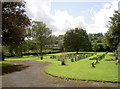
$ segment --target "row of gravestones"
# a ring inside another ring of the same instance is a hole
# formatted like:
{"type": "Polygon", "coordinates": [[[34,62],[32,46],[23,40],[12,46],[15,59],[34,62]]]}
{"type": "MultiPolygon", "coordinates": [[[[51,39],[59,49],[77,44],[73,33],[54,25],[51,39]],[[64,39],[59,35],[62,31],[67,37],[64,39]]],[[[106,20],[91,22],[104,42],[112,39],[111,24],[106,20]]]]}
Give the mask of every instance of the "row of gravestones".
{"type": "Polygon", "coordinates": [[[96,68],[95,67],[95,66],[98,62],[99,63],[100,60],[103,59],[108,52],[105,53],[96,57],[91,58],[88,60],[96,60],[96,61],[91,63],[92,67],[96,68]]]}
{"type": "Polygon", "coordinates": [[[49,59],[56,59],[58,57],[54,55],[53,55],[49,57],[51,58],[49,59]]]}
{"type": "Polygon", "coordinates": [[[88,57],[92,56],[96,53],[91,53],[87,54],[80,54],[76,56],[75,55],[72,59],[71,57],[71,62],[75,62],[80,60],[83,59],[84,59],[88,57]]]}
{"type": "Polygon", "coordinates": [[[67,59],[71,59],[71,62],[78,61],[85,58],[89,57],[94,55],[96,53],[91,53],[87,54],[68,54],[64,55],[66,54],[58,56],[54,55],[50,56],[50,59],[58,59],[59,62],[62,58],[67,59]]]}
{"type": "Polygon", "coordinates": [[[99,62],[102,58],[106,57],[105,56],[108,52],[105,53],[96,57],[90,58],[88,59],[91,60],[99,60],[99,62]]]}
{"type": "Polygon", "coordinates": [[[58,56],[54,55],[50,56],[50,59],[58,59],[58,61],[61,61],[61,65],[66,65],[65,62],[66,59],[71,59],[71,63],[72,62],[78,61],[87,57],[93,56],[93,55],[97,53],[91,53],[87,54],[83,53],[81,54],[77,55],[79,54],[68,54],[58,55],[60,56],[56,55],[58,56]]]}

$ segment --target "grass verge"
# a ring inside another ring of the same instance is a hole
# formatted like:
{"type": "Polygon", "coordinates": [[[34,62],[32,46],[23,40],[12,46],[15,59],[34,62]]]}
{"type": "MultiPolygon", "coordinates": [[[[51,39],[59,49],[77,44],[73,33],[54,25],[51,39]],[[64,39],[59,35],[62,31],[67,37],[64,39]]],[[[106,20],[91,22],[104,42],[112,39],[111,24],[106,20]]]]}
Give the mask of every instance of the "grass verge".
{"type": "Polygon", "coordinates": [[[29,56],[17,57],[15,57],[5,58],[5,61],[17,61],[22,60],[20,61],[25,60],[31,60],[38,59],[38,56],[30,55],[29,56]]]}
{"type": "Polygon", "coordinates": [[[8,66],[17,65],[15,63],[5,62],[0,62],[0,66],[4,67],[8,66]]]}

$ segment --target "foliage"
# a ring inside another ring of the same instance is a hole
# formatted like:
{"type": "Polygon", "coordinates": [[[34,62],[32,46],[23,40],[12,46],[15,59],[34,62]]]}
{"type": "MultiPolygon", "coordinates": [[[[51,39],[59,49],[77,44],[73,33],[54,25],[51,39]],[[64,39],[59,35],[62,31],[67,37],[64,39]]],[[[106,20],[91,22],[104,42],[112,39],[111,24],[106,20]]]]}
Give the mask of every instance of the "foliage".
{"type": "Polygon", "coordinates": [[[20,1],[22,2],[2,2],[2,29],[3,41],[3,45],[5,45],[9,46],[14,44],[17,45],[15,44],[20,44],[24,39],[26,35],[26,26],[27,28],[30,24],[30,21],[26,14],[25,13],[25,6],[24,2],[20,1]]]}
{"type": "Polygon", "coordinates": [[[32,36],[35,41],[36,41],[36,45],[39,52],[40,50],[41,56],[42,59],[42,52],[45,47],[45,45],[50,44],[50,40],[52,31],[48,28],[45,26],[47,25],[42,22],[37,21],[33,21],[32,27],[31,31],[32,29],[32,36]]]}
{"type": "Polygon", "coordinates": [[[96,42],[98,43],[102,43],[102,39],[104,36],[102,33],[98,33],[94,34],[96,33],[91,34],[90,32],[89,37],[91,42],[97,41],[96,42]]]}
{"type": "Polygon", "coordinates": [[[96,52],[98,50],[99,50],[100,47],[99,46],[97,42],[95,42],[91,45],[93,45],[92,49],[96,52]]]}
{"type": "Polygon", "coordinates": [[[103,52],[103,51],[111,51],[109,46],[107,45],[106,34],[103,34],[103,33],[93,33],[92,35],[90,32],[89,36],[91,43],[94,43],[92,44],[93,47],[92,47],[92,50],[94,50],[95,51],[94,47],[95,48],[95,45],[100,47],[97,47],[96,51],[98,51],[98,52],[103,52]],[[95,44],[95,42],[98,42],[95,44]],[[97,44],[97,45],[96,44],[97,44]]]}
{"type": "Polygon", "coordinates": [[[63,40],[59,40],[59,44],[58,42],[59,47],[63,52],[64,49],[63,40]]]}
{"type": "Polygon", "coordinates": [[[14,48],[19,50],[22,43],[23,43],[24,39],[25,38],[27,34],[26,33],[26,29],[29,25],[30,27],[30,20],[25,13],[25,3],[21,1],[22,2],[2,2],[2,40],[3,38],[2,43],[5,46],[9,46],[10,48],[10,50],[8,51],[12,52],[14,48]]]}
{"type": "Polygon", "coordinates": [[[109,31],[108,31],[106,36],[107,42],[109,46],[112,50],[116,50],[118,45],[120,42],[120,13],[117,11],[115,11],[115,14],[114,12],[113,17],[110,17],[111,21],[109,21],[109,26],[108,24],[109,31]]]}
{"type": "Polygon", "coordinates": [[[57,44],[57,41],[58,37],[54,35],[51,35],[51,43],[52,45],[57,44]]]}
{"type": "Polygon", "coordinates": [[[63,43],[66,50],[72,51],[76,51],[78,53],[79,50],[83,50],[82,51],[91,49],[91,43],[85,30],[84,30],[80,28],[77,28],[69,30],[65,33],[63,43]]]}

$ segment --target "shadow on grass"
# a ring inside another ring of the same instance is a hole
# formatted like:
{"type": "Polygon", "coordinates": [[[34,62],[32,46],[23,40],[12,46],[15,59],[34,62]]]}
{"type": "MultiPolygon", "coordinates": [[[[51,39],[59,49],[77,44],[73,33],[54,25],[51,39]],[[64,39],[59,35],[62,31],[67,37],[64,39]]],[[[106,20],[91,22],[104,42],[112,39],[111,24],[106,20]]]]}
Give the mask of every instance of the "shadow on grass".
{"type": "Polygon", "coordinates": [[[2,73],[0,73],[0,75],[8,74],[13,72],[20,71],[21,71],[29,67],[30,66],[20,65],[14,65],[10,66],[5,66],[0,69],[2,69],[2,73]]]}

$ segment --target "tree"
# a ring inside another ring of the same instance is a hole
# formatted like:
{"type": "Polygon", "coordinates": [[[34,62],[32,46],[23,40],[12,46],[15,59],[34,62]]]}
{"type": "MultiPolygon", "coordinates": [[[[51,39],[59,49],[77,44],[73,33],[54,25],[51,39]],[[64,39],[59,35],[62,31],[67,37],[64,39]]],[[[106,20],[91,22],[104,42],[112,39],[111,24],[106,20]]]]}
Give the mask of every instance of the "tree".
{"type": "Polygon", "coordinates": [[[58,37],[54,35],[51,35],[50,43],[51,45],[51,49],[53,49],[55,44],[59,43],[57,41],[58,37]]]}
{"type": "Polygon", "coordinates": [[[77,54],[80,49],[82,51],[89,50],[91,49],[91,43],[87,34],[86,31],[80,28],[77,28],[69,30],[65,33],[63,43],[66,50],[71,51],[76,51],[77,54]]]}
{"type": "Polygon", "coordinates": [[[111,50],[107,43],[106,34],[106,32],[102,39],[102,42],[104,50],[107,51],[111,52],[111,50]]]}
{"type": "Polygon", "coordinates": [[[2,2],[2,40],[3,38],[2,43],[2,45],[6,46],[10,46],[12,49],[13,50],[15,48],[19,48],[22,43],[23,43],[24,39],[25,38],[27,34],[26,33],[26,28],[31,25],[30,20],[26,14],[25,13],[25,3],[21,1],[19,2],[2,2]]]}
{"type": "Polygon", "coordinates": [[[104,37],[102,33],[96,33],[92,34],[89,34],[90,41],[92,42],[97,41],[97,43],[102,43],[102,38],[104,37]]]}
{"type": "Polygon", "coordinates": [[[32,30],[32,36],[34,40],[36,40],[37,45],[35,45],[39,48],[37,48],[39,53],[40,50],[41,56],[41,61],[43,59],[43,55],[42,52],[45,47],[45,45],[49,44],[50,42],[49,43],[50,40],[52,31],[48,28],[46,26],[43,22],[35,21],[33,21],[32,30]]]}
{"type": "Polygon", "coordinates": [[[64,52],[63,40],[59,40],[58,45],[62,52],[63,50],[64,52]]]}
{"type": "Polygon", "coordinates": [[[63,40],[63,35],[59,35],[58,38],[58,45],[62,52],[63,50],[64,52],[63,40]]]}
{"type": "Polygon", "coordinates": [[[109,29],[106,36],[107,42],[109,46],[112,50],[116,50],[118,46],[118,45],[120,42],[120,13],[118,11],[115,11],[114,15],[113,13],[113,17],[110,17],[111,21],[110,19],[108,27],[109,29]]]}
{"type": "Polygon", "coordinates": [[[93,44],[93,48],[92,46],[93,51],[97,52],[95,51],[99,50],[100,47],[99,46],[97,42],[95,41],[93,44]]]}

